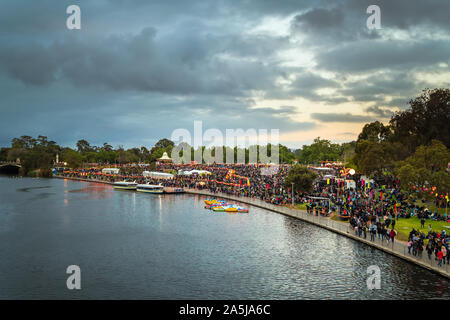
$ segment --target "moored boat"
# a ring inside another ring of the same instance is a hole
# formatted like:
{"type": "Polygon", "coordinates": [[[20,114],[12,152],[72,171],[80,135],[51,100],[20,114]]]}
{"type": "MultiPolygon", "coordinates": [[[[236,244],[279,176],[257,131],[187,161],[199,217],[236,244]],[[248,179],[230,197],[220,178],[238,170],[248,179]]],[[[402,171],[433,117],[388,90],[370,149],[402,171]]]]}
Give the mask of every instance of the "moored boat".
{"type": "Polygon", "coordinates": [[[157,194],[162,194],[164,191],[164,187],[161,185],[142,184],[138,184],[136,188],[137,191],[140,192],[150,193],[157,194]]]}
{"type": "Polygon", "coordinates": [[[126,190],[136,190],[138,184],[136,182],[122,181],[118,181],[113,184],[113,188],[115,189],[126,190]]]}

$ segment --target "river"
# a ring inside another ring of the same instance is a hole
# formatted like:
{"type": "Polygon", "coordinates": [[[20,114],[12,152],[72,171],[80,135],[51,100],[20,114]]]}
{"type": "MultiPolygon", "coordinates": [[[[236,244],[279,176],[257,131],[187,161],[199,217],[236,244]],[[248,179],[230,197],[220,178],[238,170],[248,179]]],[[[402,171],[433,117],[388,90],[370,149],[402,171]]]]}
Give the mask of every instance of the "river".
{"type": "Polygon", "coordinates": [[[252,206],[248,214],[233,214],[204,210],[204,197],[191,195],[152,195],[126,191],[115,191],[110,185],[55,179],[37,179],[0,176],[0,299],[429,299],[433,298],[446,299],[450,297],[448,280],[436,274],[366,245],[304,222],[252,206]],[[70,265],[78,265],[81,270],[81,290],[68,290],[66,268],[70,265]],[[381,271],[381,290],[369,290],[366,285],[367,269],[371,265],[377,265],[381,271]]]}

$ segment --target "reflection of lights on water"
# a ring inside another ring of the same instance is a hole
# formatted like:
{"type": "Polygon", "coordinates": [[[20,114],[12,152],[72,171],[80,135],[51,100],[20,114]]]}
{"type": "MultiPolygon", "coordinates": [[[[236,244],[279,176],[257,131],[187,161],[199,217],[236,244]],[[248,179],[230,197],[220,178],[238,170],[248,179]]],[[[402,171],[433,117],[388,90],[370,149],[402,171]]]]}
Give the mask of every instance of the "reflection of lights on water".
{"type": "Polygon", "coordinates": [[[66,215],[63,216],[63,224],[66,226],[70,225],[70,216],[66,214],[66,215]]]}
{"type": "Polygon", "coordinates": [[[133,211],[134,213],[136,210],[136,193],[132,193],[132,197],[133,211]]]}
{"type": "Polygon", "coordinates": [[[162,218],[162,196],[160,195],[158,195],[159,211],[159,227],[161,230],[162,218]]]}

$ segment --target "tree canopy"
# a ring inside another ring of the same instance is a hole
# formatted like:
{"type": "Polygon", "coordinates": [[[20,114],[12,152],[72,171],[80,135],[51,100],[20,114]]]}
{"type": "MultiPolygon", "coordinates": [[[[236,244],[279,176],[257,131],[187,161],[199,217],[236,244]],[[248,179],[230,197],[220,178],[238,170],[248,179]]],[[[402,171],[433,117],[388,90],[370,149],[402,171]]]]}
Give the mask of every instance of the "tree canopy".
{"type": "Polygon", "coordinates": [[[298,164],[291,167],[285,179],[284,186],[287,188],[292,188],[292,182],[294,185],[294,189],[303,193],[309,192],[312,188],[313,183],[315,179],[319,176],[313,171],[309,169],[305,166],[299,165],[298,164]]]}

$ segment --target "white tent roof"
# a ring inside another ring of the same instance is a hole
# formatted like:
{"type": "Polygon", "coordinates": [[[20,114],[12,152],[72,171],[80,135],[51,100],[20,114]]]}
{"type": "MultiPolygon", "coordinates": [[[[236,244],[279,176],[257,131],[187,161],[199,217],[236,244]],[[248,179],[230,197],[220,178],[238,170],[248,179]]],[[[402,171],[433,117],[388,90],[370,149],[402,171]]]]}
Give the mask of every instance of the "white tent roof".
{"type": "Polygon", "coordinates": [[[211,174],[211,172],[204,170],[195,170],[197,169],[189,171],[183,171],[181,170],[180,169],[179,174],[185,175],[200,174],[198,175],[203,174],[211,174]]]}
{"type": "Polygon", "coordinates": [[[159,172],[157,172],[143,171],[142,175],[145,177],[159,178],[163,178],[170,179],[174,177],[174,175],[169,173],[159,172]]]}

